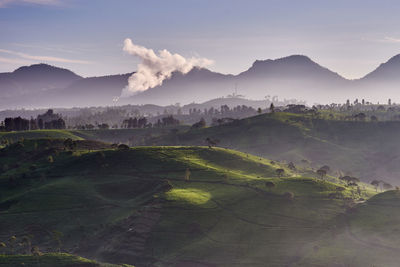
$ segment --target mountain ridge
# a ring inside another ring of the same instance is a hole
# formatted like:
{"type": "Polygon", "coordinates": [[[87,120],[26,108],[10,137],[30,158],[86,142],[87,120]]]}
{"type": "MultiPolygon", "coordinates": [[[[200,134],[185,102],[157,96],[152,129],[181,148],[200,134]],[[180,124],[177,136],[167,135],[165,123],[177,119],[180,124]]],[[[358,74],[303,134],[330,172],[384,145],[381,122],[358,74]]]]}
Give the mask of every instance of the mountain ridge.
{"type": "MultiPolygon", "coordinates": [[[[378,66],[375,70],[356,80],[347,79],[325,67],[320,65],[305,55],[293,55],[276,59],[257,60],[246,70],[236,75],[219,73],[203,68],[195,68],[186,74],[175,72],[170,79],[165,80],[163,84],[126,98],[120,98],[118,104],[147,104],[168,105],[178,103],[186,104],[194,102],[203,102],[230,94],[237,88],[240,94],[253,99],[262,99],[267,95],[276,95],[282,98],[294,98],[310,102],[343,102],[344,98],[361,97],[365,98],[378,97],[384,94],[392,95],[396,88],[393,84],[400,82],[400,55],[396,55],[378,66]],[[375,89],[377,85],[382,85],[378,93],[375,89]]],[[[12,72],[0,73],[0,105],[1,109],[21,107],[40,107],[52,105],[60,107],[114,105],[121,92],[128,84],[128,79],[132,73],[92,77],[82,77],[67,69],[56,67],[42,63],[18,68],[12,72]]]]}

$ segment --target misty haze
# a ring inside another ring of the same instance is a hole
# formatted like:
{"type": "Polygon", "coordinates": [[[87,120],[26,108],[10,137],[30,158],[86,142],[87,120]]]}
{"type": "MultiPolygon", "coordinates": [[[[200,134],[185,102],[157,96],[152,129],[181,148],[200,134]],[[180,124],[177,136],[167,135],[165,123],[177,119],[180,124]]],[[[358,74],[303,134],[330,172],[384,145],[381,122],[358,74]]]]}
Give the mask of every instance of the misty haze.
{"type": "Polygon", "coordinates": [[[400,267],[400,32],[400,3],[388,0],[379,1],[277,1],[205,0],[201,1],[55,0],[0,0],[0,266],[65,267],[97,267],[164,266],[187,267],[252,266],[400,267]]]}

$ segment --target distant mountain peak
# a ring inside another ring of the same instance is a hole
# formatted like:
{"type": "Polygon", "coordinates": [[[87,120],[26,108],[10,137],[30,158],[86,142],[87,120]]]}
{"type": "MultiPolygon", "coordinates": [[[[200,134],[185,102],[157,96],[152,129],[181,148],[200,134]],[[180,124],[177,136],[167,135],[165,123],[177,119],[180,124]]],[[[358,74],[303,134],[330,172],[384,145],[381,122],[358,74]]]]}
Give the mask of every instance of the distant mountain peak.
{"type": "Polygon", "coordinates": [[[294,79],[302,79],[306,78],[315,80],[320,79],[345,80],[344,78],[337,74],[311,60],[308,56],[295,54],[289,56],[276,59],[256,60],[250,68],[246,71],[238,75],[240,76],[267,77],[271,77],[275,79],[281,79],[285,80],[294,79]]]}
{"type": "Polygon", "coordinates": [[[45,74],[49,74],[53,75],[56,74],[60,75],[67,76],[70,78],[76,77],[74,78],[78,79],[83,78],[73,72],[67,69],[61,68],[43,63],[39,63],[41,64],[35,64],[28,66],[23,66],[17,69],[13,72],[13,74],[18,75],[32,75],[45,74]]]}
{"type": "Polygon", "coordinates": [[[265,64],[278,63],[298,63],[296,64],[303,63],[312,63],[317,64],[314,62],[308,57],[304,55],[291,55],[289,56],[280,58],[272,60],[273,59],[261,60],[257,60],[253,63],[252,67],[254,67],[265,64]]]}
{"type": "Polygon", "coordinates": [[[399,54],[392,57],[386,62],[379,65],[376,69],[365,76],[362,80],[378,80],[388,82],[398,81],[400,78],[400,54],[399,54]]]}

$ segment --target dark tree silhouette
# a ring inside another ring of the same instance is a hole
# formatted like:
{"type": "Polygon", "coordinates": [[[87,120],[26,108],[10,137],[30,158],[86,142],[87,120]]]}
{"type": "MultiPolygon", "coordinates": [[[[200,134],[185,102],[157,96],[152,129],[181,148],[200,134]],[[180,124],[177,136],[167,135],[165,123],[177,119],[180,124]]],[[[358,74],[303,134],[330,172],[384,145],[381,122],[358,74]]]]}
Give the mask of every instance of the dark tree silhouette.
{"type": "Polygon", "coordinates": [[[281,178],[281,177],[284,173],[284,169],[276,169],[276,173],[279,178],[281,178]]]}
{"type": "Polygon", "coordinates": [[[275,109],[274,105],[275,104],[271,103],[269,109],[271,113],[274,113],[275,109]]]}
{"type": "Polygon", "coordinates": [[[317,169],[317,175],[322,179],[326,176],[327,172],[327,171],[323,169],[319,169],[318,171],[317,169]]]}
{"type": "Polygon", "coordinates": [[[214,140],[208,137],[205,139],[205,140],[209,148],[213,148],[212,147],[217,145],[219,142],[220,141],[216,139],[214,140]]]}
{"type": "Polygon", "coordinates": [[[296,168],[293,162],[289,162],[288,166],[287,167],[291,170],[296,170],[296,168]]]}
{"type": "Polygon", "coordinates": [[[374,186],[376,190],[376,193],[379,186],[380,182],[381,181],[375,180],[373,180],[370,184],[374,186]]]}
{"type": "Polygon", "coordinates": [[[206,122],[204,118],[201,118],[199,122],[195,123],[190,127],[193,129],[204,128],[206,126],[206,122]]]}

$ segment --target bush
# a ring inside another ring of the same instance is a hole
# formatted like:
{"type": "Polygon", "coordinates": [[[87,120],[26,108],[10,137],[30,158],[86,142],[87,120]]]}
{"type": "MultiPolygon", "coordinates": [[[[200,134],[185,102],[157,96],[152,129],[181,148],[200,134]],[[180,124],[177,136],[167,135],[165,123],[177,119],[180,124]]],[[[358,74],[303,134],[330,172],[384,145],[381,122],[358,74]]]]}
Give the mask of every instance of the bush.
{"type": "Polygon", "coordinates": [[[265,186],[269,189],[271,189],[275,187],[275,184],[273,182],[269,181],[268,180],[265,184],[265,186]]]}
{"type": "Polygon", "coordinates": [[[118,145],[118,150],[129,150],[129,146],[125,144],[122,144],[118,145]]]}
{"type": "Polygon", "coordinates": [[[285,192],[283,195],[283,197],[289,200],[293,200],[294,198],[294,194],[291,192],[285,192]]]}

